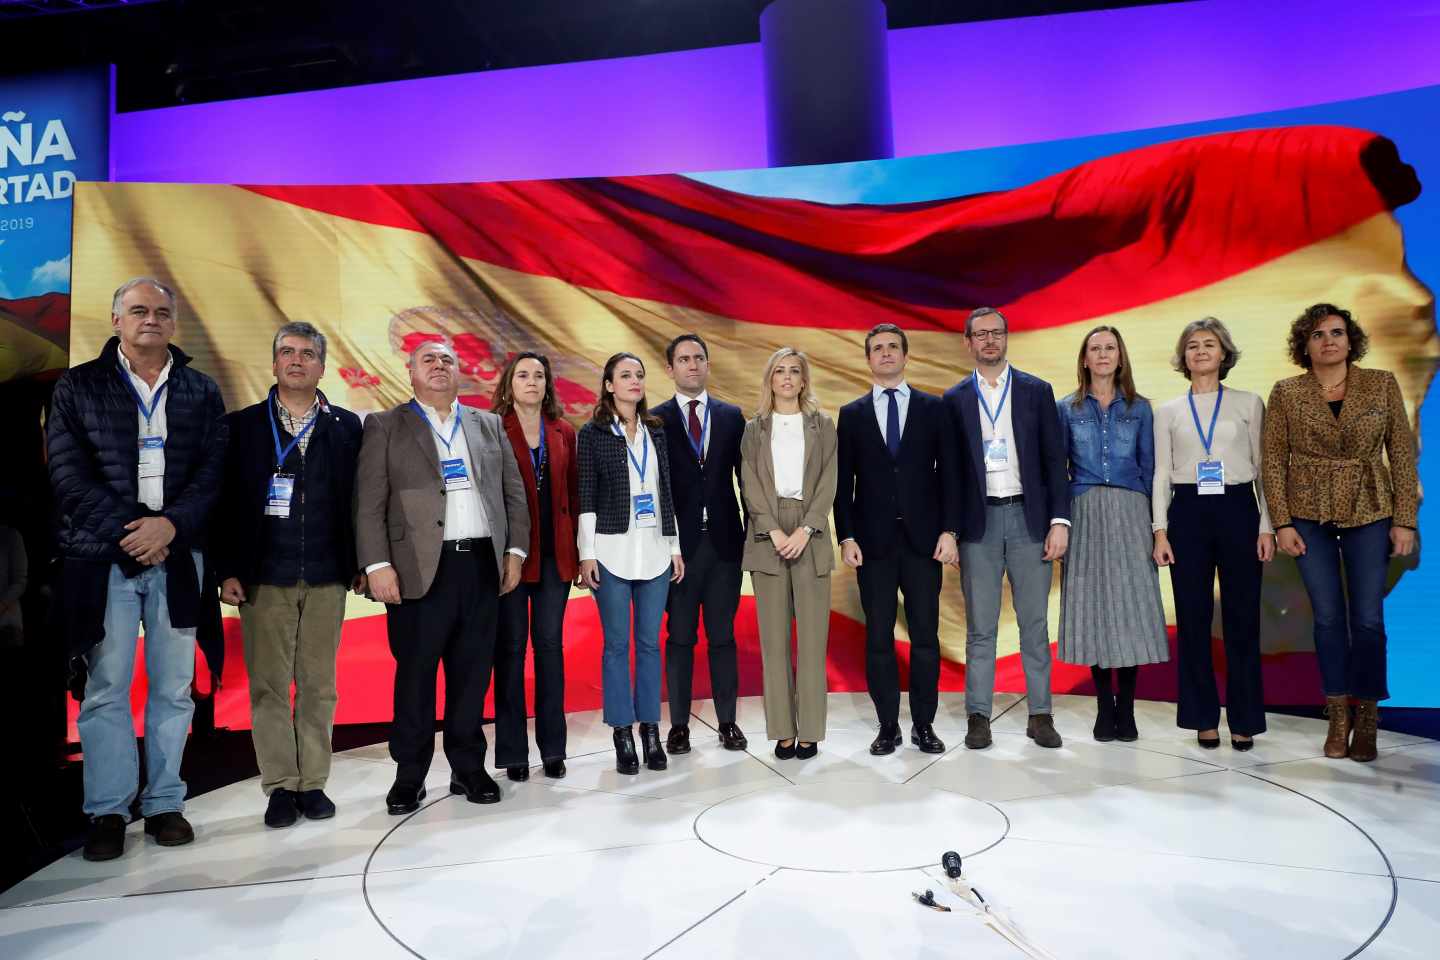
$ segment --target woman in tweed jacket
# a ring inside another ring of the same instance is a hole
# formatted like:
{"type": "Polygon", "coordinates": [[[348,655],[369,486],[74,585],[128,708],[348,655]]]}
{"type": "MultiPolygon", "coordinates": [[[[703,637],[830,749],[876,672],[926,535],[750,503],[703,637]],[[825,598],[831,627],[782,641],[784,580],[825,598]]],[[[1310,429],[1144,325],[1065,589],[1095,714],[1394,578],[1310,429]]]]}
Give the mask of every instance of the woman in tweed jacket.
{"type": "Polygon", "coordinates": [[[1368,348],[1368,337],[1349,312],[1327,302],[1311,306],[1293,322],[1288,342],[1291,359],[1307,372],[1275,384],[1264,429],[1263,480],[1280,550],[1295,558],[1313,608],[1315,641],[1330,722],[1324,755],[1366,762],[1376,758],[1377,701],[1388,698],[1383,607],[1388,558],[1412,553],[1416,540],[1418,489],[1415,440],[1397,381],[1391,372],[1355,367],[1368,348]],[[1353,696],[1355,712],[1352,732],[1349,701],[1353,696]]]}
{"type": "Polygon", "coordinates": [[[645,396],[645,368],[640,358],[625,352],[612,355],[605,365],[598,401],[590,421],[583,425],[577,436],[580,514],[577,539],[582,584],[594,591],[603,631],[602,685],[604,722],[612,727],[618,772],[636,775],[640,767],[631,726],[638,720],[646,766],[652,770],[665,770],[668,761],[659,735],[661,668],[659,630],[671,581],[680,582],[684,569],[671,496],[667,449],[662,422],[649,414],[645,396]],[[630,672],[633,615],[634,677],[630,672]]]}

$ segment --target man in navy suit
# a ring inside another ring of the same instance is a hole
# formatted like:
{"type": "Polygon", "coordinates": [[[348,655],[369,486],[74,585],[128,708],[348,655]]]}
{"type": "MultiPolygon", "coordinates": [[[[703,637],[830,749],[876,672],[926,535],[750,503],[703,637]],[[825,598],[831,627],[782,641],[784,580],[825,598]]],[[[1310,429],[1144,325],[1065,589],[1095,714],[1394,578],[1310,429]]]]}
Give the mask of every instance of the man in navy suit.
{"type": "Polygon", "coordinates": [[[667,603],[666,671],[671,721],[666,747],[669,754],[688,754],[694,653],[702,616],[708,643],[708,659],[720,742],[728,750],[744,750],[749,743],[736,722],[738,678],[734,626],[742,579],[740,562],[745,538],[735,491],[740,465],[740,443],[745,423],[741,409],[707,395],[709,368],[708,347],[699,335],[685,332],[669,343],[666,349],[667,372],[675,383],[676,395],[652,410],[665,425],[673,500],[687,578],[671,585],[667,603]]]}
{"type": "Polygon", "coordinates": [[[879,722],[879,731],[869,750],[874,755],[891,754],[903,741],[899,723],[900,688],[894,636],[897,613],[897,590],[903,594],[910,645],[911,741],[925,753],[943,753],[946,747],[933,730],[940,669],[938,626],[943,564],[957,562],[958,487],[946,479],[955,472],[953,431],[945,426],[945,407],[940,398],[911,388],[904,380],[909,340],[898,326],[886,322],[873,327],[866,336],[866,355],[875,384],[868,393],[840,408],[837,456],[838,482],[833,514],[844,562],[856,571],[866,623],[866,679],[879,722]]]}
{"type": "Polygon", "coordinates": [[[974,362],[974,373],[947,391],[944,398],[959,442],[960,554],[967,623],[966,674],[967,748],[982,749],[991,745],[990,721],[1003,575],[1009,577],[1019,631],[1029,710],[1027,735],[1042,747],[1059,747],[1062,743],[1051,714],[1048,606],[1053,562],[1062,558],[1068,546],[1069,502],[1066,456],[1052,388],[1048,383],[1011,367],[1007,360],[1008,323],[998,310],[986,307],[971,311],[964,331],[974,362]]]}

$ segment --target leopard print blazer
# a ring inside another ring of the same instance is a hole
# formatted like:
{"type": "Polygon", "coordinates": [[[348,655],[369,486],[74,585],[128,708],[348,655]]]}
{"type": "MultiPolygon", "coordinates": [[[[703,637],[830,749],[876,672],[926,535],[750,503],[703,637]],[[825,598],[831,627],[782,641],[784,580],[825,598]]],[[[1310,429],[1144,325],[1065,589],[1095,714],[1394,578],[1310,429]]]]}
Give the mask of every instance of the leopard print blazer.
{"type": "Polygon", "coordinates": [[[1396,526],[1417,527],[1418,487],[1415,440],[1396,378],[1388,371],[1349,367],[1345,398],[1339,417],[1332,413],[1313,374],[1307,373],[1277,382],[1272,390],[1263,433],[1263,485],[1275,527],[1290,524],[1292,517],[1355,528],[1390,516],[1396,526]]]}

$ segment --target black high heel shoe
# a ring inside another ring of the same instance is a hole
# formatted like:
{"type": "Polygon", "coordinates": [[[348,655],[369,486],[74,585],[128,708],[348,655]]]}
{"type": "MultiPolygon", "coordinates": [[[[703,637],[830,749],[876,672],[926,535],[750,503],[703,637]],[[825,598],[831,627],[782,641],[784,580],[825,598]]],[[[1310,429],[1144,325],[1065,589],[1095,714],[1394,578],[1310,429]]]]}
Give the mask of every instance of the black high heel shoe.
{"type": "Polygon", "coordinates": [[[646,767],[653,771],[662,771],[668,768],[668,759],[660,738],[658,723],[640,723],[640,729],[641,743],[646,767]]]}
{"type": "Polygon", "coordinates": [[[1231,745],[1234,750],[1241,752],[1245,752],[1253,749],[1255,742],[1253,738],[1245,740],[1239,740],[1232,736],[1231,739],[1231,745]]]}
{"type": "Polygon", "coordinates": [[[639,765],[632,728],[628,726],[614,728],[613,738],[616,754],[616,771],[622,774],[633,775],[639,773],[639,765]]]}
{"type": "Polygon", "coordinates": [[[1197,732],[1197,742],[1200,747],[1204,749],[1211,750],[1218,749],[1220,745],[1220,739],[1218,735],[1210,738],[1202,737],[1197,732]]]}

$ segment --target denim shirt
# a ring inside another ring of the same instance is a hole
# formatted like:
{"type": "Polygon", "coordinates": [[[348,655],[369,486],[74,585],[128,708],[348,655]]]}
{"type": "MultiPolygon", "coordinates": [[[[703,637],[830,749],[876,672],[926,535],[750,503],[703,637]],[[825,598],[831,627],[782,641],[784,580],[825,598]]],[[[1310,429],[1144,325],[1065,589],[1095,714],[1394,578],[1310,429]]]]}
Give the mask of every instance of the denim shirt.
{"type": "Polygon", "coordinates": [[[1108,485],[1133,490],[1150,497],[1155,463],[1153,427],[1153,412],[1149,402],[1141,398],[1131,404],[1118,395],[1103,412],[1093,396],[1088,396],[1079,407],[1073,405],[1076,394],[1072,393],[1057,402],[1061,431],[1069,459],[1070,493],[1073,500],[1094,486],[1108,485]]]}

